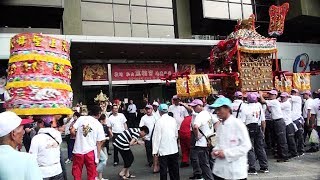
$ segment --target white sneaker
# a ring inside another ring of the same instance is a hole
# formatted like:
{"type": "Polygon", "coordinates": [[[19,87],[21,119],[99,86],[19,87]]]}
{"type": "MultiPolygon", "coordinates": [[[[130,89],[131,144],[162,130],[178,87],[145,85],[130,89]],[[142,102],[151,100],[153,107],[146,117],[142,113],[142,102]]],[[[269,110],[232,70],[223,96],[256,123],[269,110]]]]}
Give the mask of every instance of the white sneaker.
{"type": "Polygon", "coordinates": [[[71,163],[72,161],[69,159],[68,159],[64,162],[67,164],[71,163]]]}

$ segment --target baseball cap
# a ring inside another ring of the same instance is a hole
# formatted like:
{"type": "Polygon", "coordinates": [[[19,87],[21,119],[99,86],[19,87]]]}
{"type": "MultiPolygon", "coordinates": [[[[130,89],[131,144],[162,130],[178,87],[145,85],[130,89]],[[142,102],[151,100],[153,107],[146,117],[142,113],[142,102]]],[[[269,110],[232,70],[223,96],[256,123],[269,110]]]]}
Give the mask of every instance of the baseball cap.
{"type": "Polygon", "coordinates": [[[248,93],[247,97],[247,101],[250,103],[255,103],[259,100],[258,99],[257,93],[248,93]]]}
{"type": "Polygon", "coordinates": [[[242,92],[238,91],[236,91],[234,95],[236,97],[242,97],[243,96],[242,92]]]}
{"type": "Polygon", "coordinates": [[[153,109],[153,106],[151,105],[146,105],[145,109],[153,109]]]}
{"type": "Polygon", "coordinates": [[[191,106],[195,106],[199,105],[203,106],[203,102],[199,99],[196,99],[194,100],[190,103],[187,105],[191,106]]]}
{"type": "Polygon", "coordinates": [[[268,94],[275,95],[279,94],[278,93],[276,90],[272,90],[268,92],[268,94]]]}
{"type": "Polygon", "coordinates": [[[291,92],[295,92],[298,93],[300,91],[297,89],[292,89],[291,92]]]}
{"type": "Polygon", "coordinates": [[[159,103],[155,101],[155,103],[154,101],[152,105],[155,106],[159,106],[159,103]]]}
{"type": "Polygon", "coordinates": [[[212,105],[208,106],[212,108],[217,108],[223,106],[227,106],[231,108],[232,108],[232,103],[230,99],[225,97],[220,97],[216,100],[215,101],[212,105]]]}
{"type": "Polygon", "coordinates": [[[33,122],[33,120],[31,119],[22,119],[13,112],[9,111],[4,112],[0,113],[0,137],[2,137],[8,134],[19,126],[22,125],[28,124],[33,122]]]}
{"type": "Polygon", "coordinates": [[[176,95],[175,95],[171,98],[174,99],[178,99],[180,98],[176,95]]]}
{"type": "Polygon", "coordinates": [[[160,104],[159,107],[159,111],[164,112],[168,112],[168,105],[166,104],[160,104]]]}
{"type": "Polygon", "coordinates": [[[311,91],[309,90],[305,90],[305,92],[304,90],[302,94],[306,94],[311,95],[311,91]]]}
{"type": "Polygon", "coordinates": [[[290,95],[286,92],[282,92],[280,96],[283,97],[288,97],[290,95]]]}

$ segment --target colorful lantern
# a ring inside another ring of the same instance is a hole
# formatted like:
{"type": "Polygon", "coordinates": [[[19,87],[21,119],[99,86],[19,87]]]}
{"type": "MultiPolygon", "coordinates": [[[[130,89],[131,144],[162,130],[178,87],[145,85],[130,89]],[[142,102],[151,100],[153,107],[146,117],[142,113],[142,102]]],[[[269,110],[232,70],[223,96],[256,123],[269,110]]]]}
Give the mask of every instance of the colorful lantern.
{"type": "Polygon", "coordinates": [[[283,5],[279,6],[272,5],[269,9],[270,22],[269,25],[268,34],[271,36],[278,36],[283,34],[284,28],[285,19],[288,11],[289,11],[289,3],[284,3],[283,5]]]}

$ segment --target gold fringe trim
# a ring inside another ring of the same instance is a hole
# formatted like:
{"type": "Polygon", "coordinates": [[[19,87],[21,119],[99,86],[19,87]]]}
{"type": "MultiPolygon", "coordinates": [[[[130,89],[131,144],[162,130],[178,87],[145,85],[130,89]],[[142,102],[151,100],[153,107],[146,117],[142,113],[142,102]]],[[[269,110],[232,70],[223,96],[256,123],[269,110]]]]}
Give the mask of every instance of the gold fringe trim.
{"type": "Polygon", "coordinates": [[[18,115],[65,115],[63,114],[68,115],[75,113],[69,108],[30,108],[22,109],[16,108],[14,109],[7,109],[10,111],[14,112],[18,115]]]}
{"type": "Polygon", "coordinates": [[[11,63],[23,61],[28,61],[32,60],[43,61],[55,63],[70,66],[71,68],[71,64],[70,61],[65,59],[49,55],[43,55],[37,54],[31,53],[33,54],[21,54],[15,55],[11,57],[10,56],[9,63],[11,63]]]}
{"type": "Polygon", "coordinates": [[[67,84],[57,83],[48,82],[34,81],[24,81],[22,82],[8,82],[6,86],[6,89],[14,88],[18,88],[32,86],[36,86],[42,88],[50,88],[57,89],[66,90],[71,92],[72,90],[71,86],[67,84]]]}
{"type": "Polygon", "coordinates": [[[249,53],[273,53],[277,52],[277,49],[252,49],[240,47],[239,48],[238,50],[242,52],[249,53]]]}

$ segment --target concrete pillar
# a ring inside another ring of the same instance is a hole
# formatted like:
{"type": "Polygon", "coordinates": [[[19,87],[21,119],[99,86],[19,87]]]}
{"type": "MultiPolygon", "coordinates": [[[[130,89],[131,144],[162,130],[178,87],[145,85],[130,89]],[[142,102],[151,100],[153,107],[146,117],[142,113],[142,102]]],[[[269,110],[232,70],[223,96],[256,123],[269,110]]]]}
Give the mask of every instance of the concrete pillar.
{"type": "Polygon", "coordinates": [[[191,19],[190,4],[190,0],[175,0],[176,12],[175,11],[176,17],[176,21],[175,25],[178,29],[178,38],[183,39],[191,39],[192,35],[191,24],[191,19]]]}
{"type": "Polygon", "coordinates": [[[82,27],[81,8],[81,0],[64,0],[64,4],[63,23],[63,33],[66,35],[82,35],[82,27]]]}

